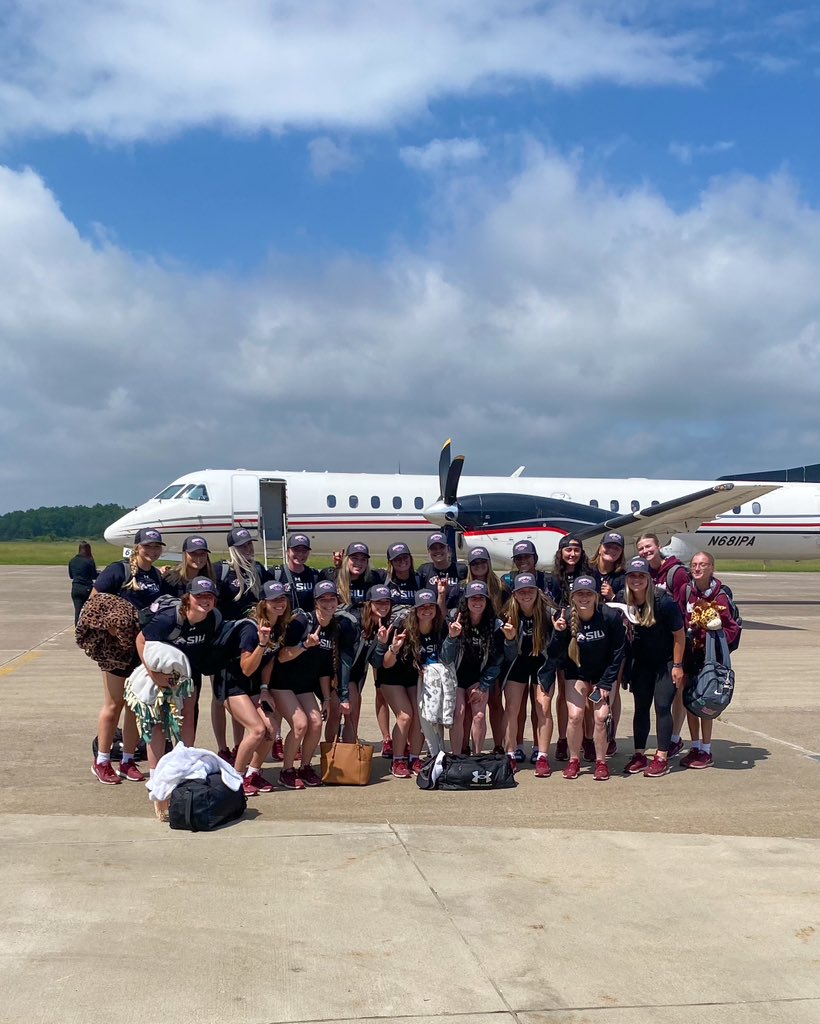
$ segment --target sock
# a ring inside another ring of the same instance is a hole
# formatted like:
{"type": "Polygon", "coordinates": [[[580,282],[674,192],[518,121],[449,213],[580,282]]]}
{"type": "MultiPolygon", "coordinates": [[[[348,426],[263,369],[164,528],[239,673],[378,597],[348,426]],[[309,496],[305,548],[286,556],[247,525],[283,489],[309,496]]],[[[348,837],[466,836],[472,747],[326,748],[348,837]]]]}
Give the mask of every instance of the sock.
{"type": "Polygon", "coordinates": [[[702,743],[700,747],[701,751],[707,754],[711,754],[711,743],[705,744],[707,743],[702,743]]]}
{"type": "Polygon", "coordinates": [[[680,741],[681,737],[679,734],[674,736],[674,733],[671,737],[671,741],[674,745],[680,741]]]}
{"type": "Polygon", "coordinates": [[[395,763],[405,761],[407,760],[407,758],[403,756],[398,756],[393,758],[393,762],[395,763]]]}
{"type": "Polygon", "coordinates": [[[702,745],[700,740],[691,740],[691,747],[696,750],[702,749],[702,745]]]}
{"type": "Polygon", "coordinates": [[[123,752],[121,759],[121,765],[125,765],[129,762],[134,760],[134,755],[123,752]]]}
{"type": "Polygon", "coordinates": [[[540,760],[542,759],[546,760],[548,756],[546,752],[539,752],[538,754],[538,758],[536,759],[540,760]]]}
{"type": "Polygon", "coordinates": [[[245,772],[245,778],[249,778],[255,774],[257,770],[249,765],[245,772]]]}
{"type": "Polygon", "coordinates": [[[110,754],[98,753],[96,759],[96,763],[99,765],[110,763],[110,754]]]}

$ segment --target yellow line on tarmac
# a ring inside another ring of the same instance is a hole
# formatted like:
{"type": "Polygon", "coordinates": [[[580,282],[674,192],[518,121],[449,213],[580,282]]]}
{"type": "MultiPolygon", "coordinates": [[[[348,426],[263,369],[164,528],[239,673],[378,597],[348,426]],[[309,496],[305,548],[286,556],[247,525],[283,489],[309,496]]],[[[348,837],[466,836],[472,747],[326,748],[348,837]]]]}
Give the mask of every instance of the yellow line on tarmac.
{"type": "Polygon", "coordinates": [[[10,675],[23,665],[42,657],[42,652],[37,650],[32,650],[16,657],[7,665],[0,667],[0,677],[10,675]]]}

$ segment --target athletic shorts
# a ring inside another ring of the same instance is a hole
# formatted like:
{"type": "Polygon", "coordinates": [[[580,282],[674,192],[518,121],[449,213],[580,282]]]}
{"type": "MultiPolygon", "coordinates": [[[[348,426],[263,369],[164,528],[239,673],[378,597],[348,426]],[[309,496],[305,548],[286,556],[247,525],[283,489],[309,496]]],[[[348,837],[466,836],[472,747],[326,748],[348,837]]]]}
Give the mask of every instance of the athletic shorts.
{"type": "Polygon", "coordinates": [[[538,671],[544,664],[544,656],[529,656],[519,655],[511,664],[505,675],[505,684],[511,681],[534,686],[538,681],[537,675],[538,671]]]}

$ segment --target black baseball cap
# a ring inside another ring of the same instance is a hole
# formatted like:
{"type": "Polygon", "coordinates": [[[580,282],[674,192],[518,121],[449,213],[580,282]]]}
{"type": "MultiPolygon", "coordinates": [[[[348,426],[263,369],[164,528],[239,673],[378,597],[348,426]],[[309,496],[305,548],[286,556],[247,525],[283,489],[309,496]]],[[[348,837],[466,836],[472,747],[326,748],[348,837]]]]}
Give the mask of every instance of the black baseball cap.
{"type": "Polygon", "coordinates": [[[315,600],[328,595],[338,596],[336,585],[332,580],[324,580],[317,583],[313,589],[313,596],[315,600]]]}
{"type": "Polygon", "coordinates": [[[573,593],[584,590],[598,593],[598,588],[597,581],[591,576],[585,575],[581,575],[572,582],[570,590],[573,593]]]}
{"type": "Polygon", "coordinates": [[[311,548],[310,540],[306,535],[299,533],[289,535],[287,542],[287,548],[293,548],[303,546],[309,549],[311,548]]]}
{"type": "Polygon", "coordinates": [[[346,552],[348,556],[356,554],[360,554],[369,558],[369,549],[367,545],[362,542],[353,542],[348,545],[346,552]]]}
{"type": "Polygon", "coordinates": [[[633,573],[639,573],[651,576],[651,572],[649,564],[646,559],[639,557],[634,557],[626,564],[625,572],[627,575],[633,573]]]}
{"type": "Polygon", "coordinates": [[[271,580],[265,583],[263,587],[263,591],[264,599],[269,600],[275,600],[284,597],[290,597],[289,587],[278,581],[271,580]]]}
{"type": "Polygon", "coordinates": [[[216,584],[209,577],[196,577],[187,584],[186,592],[193,595],[198,595],[207,594],[217,598],[218,594],[216,584]]]}
{"type": "Polygon", "coordinates": [[[411,552],[408,546],[404,543],[399,542],[389,546],[386,553],[388,561],[391,561],[403,555],[411,556],[411,552]]]}
{"type": "Polygon", "coordinates": [[[447,537],[442,532],[436,532],[429,535],[427,539],[427,548],[428,550],[433,546],[439,544],[447,546],[448,544],[447,537]]]}
{"type": "Polygon", "coordinates": [[[415,597],[414,606],[417,607],[428,605],[433,605],[437,604],[437,595],[431,590],[427,589],[423,589],[416,592],[415,597]]]}
{"type": "Polygon", "coordinates": [[[522,540],[513,544],[512,555],[513,558],[522,555],[531,555],[537,557],[537,550],[533,542],[529,540],[522,540]]]}
{"type": "Polygon", "coordinates": [[[513,592],[527,588],[537,588],[537,578],[531,573],[519,573],[514,577],[513,588],[513,592]]]}
{"type": "Polygon", "coordinates": [[[468,583],[465,588],[465,598],[476,597],[482,597],[487,598],[489,595],[488,586],[482,581],[475,581],[475,580],[468,583]]]}
{"type": "Polygon", "coordinates": [[[482,560],[489,562],[491,561],[489,553],[487,549],[482,547],[475,547],[470,550],[468,554],[468,564],[472,564],[474,562],[482,560]]]}
{"type": "Polygon", "coordinates": [[[227,543],[229,547],[242,546],[251,541],[252,537],[250,531],[245,528],[234,528],[227,534],[227,543]]]}
{"type": "Polygon", "coordinates": [[[571,544],[579,545],[583,549],[583,543],[576,535],[568,534],[560,538],[558,545],[558,550],[562,550],[571,544]]]}
{"type": "Polygon", "coordinates": [[[603,545],[611,544],[618,545],[624,548],[625,544],[624,536],[622,534],[613,531],[605,534],[600,543],[603,545]]]}
{"type": "Polygon", "coordinates": [[[370,587],[367,592],[366,597],[366,601],[379,601],[388,600],[392,601],[392,597],[390,589],[386,586],[382,584],[377,584],[370,587]]]}
{"type": "Polygon", "coordinates": [[[182,550],[184,552],[191,552],[200,551],[209,552],[208,545],[206,539],[200,536],[191,536],[186,538],[183,543],[182,550]]]}
{"type": "Polygon", "coordinates": [[[165,546],[159,531],[153,528],[142,528],[135,533],[134,545],[158,544],[165,546]]]}

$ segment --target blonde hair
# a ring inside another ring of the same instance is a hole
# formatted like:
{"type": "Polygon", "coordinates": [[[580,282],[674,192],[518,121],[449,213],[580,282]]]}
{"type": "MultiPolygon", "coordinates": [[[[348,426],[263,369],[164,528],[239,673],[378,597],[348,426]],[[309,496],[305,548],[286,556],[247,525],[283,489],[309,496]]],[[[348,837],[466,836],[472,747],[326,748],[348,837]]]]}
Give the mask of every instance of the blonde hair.
{"type": "Polygon", "coordinates": [[[168,571],[165,578],[166,582],[174,586],[188,583],[193,579],[201,576],[209,578],[216,583],[216,574],[208,554],[206,554],[206,562],[204,567],[201,571],[192,566],[186,565],[183,554],[183,561],[177,566],[175,566],[168,571]]]}
{"type": "MultiPolygon", "coordinates": [[[[580,667],[580,651],[577,639],[579,628],[580,616],[574,600],[571,600],[571,613],[569,626],[571,637],[568,650],[569,656],[576,665],[580,667]]],[[[595,609],[597,610],[599,603],[599,595],[595,592],[595,609]]]]}
{"type": "MultiPolygon", "coordinates": [[[[533,609],[533,655],[542,654],[551,633],[551,612],[556,610],[556,605],[543,591],[537,590],[536,600],[533,609]]],[[[508,601],[503,611],[503,615],[514,627],[518,636],[521,619],[521,614],[518,602],[513,595],[508,601]]],[[[520,653],[520,636],[517,637],[518,647],[520,653]]]]}
{"type": "Polygon", "coordinates": [[[249,617],[259,624],[269,626],[271,630],[271,644],[276,640],[282,641],[287,627],[293,617],[290,598],[286,597],[287,603],[285,610],[277,619],[275,623],[270,620],[265,598],[258,602],[249,617]]]}
{"type": "MultiPolygon", "coordinates": [[[[488,590],[491,603],[496,614],[500,615],[502,611],[504,599],[504,594],[499,580],[492,567],[492,563],[488,561],[488,573],[486,578],[480,581],[486,583],[488,590]]],[[[472,571],[472,564],[468,564],[468,570],[467,583],[472,582],[475,578],[472,571]]]]}
{"type": "Polygon", "coordinates": [[[259,599],[261,594],[261,582],[256,567],[255,561],[251,560],[240,554],[234,545],[228,548],[228,561],[236,576],[239,586],[235,601],[240,601],[245,593],[250,592],[255,598],[259,599]]]}
{"type": "MultiPolygon", "coordinates": [[[[345,555],[336,575],[336,585],[339,598],[341,605],[351,605],[351,600],[350,588],[351,586],[351,579],[349,567],[349,555],[345,555]]],[[[368,555],[366,568],[359,578],[363,579],[367,576],[370,566],[369,556],[368,555]]]]}
{"type": "Polygon", "coordinates": [[[628,583],[628,573],[625,579],[625,588],[624,593],[627,605],[637,621],[637,625],[644,627],[653,627],[656,621],[654,612],[655,600],[655,591],[654,584],[650,576],[647,576],[648,584],[646,594],[645,603],[640,611],[635,601],[632,590],[628,583]]]}
{"type": "MultiPolygon", "coordinates": [[[[129,564],[131,576],[130,580],[122,589],[136,591],[142,590],[137,580],[137,573],[141,571],[138,563],[139,551],[144,545],[139,544],[134,546],[129,559],[129,564]]],[[[150,568],[153,567],[153,562],[150,568]]]]}

